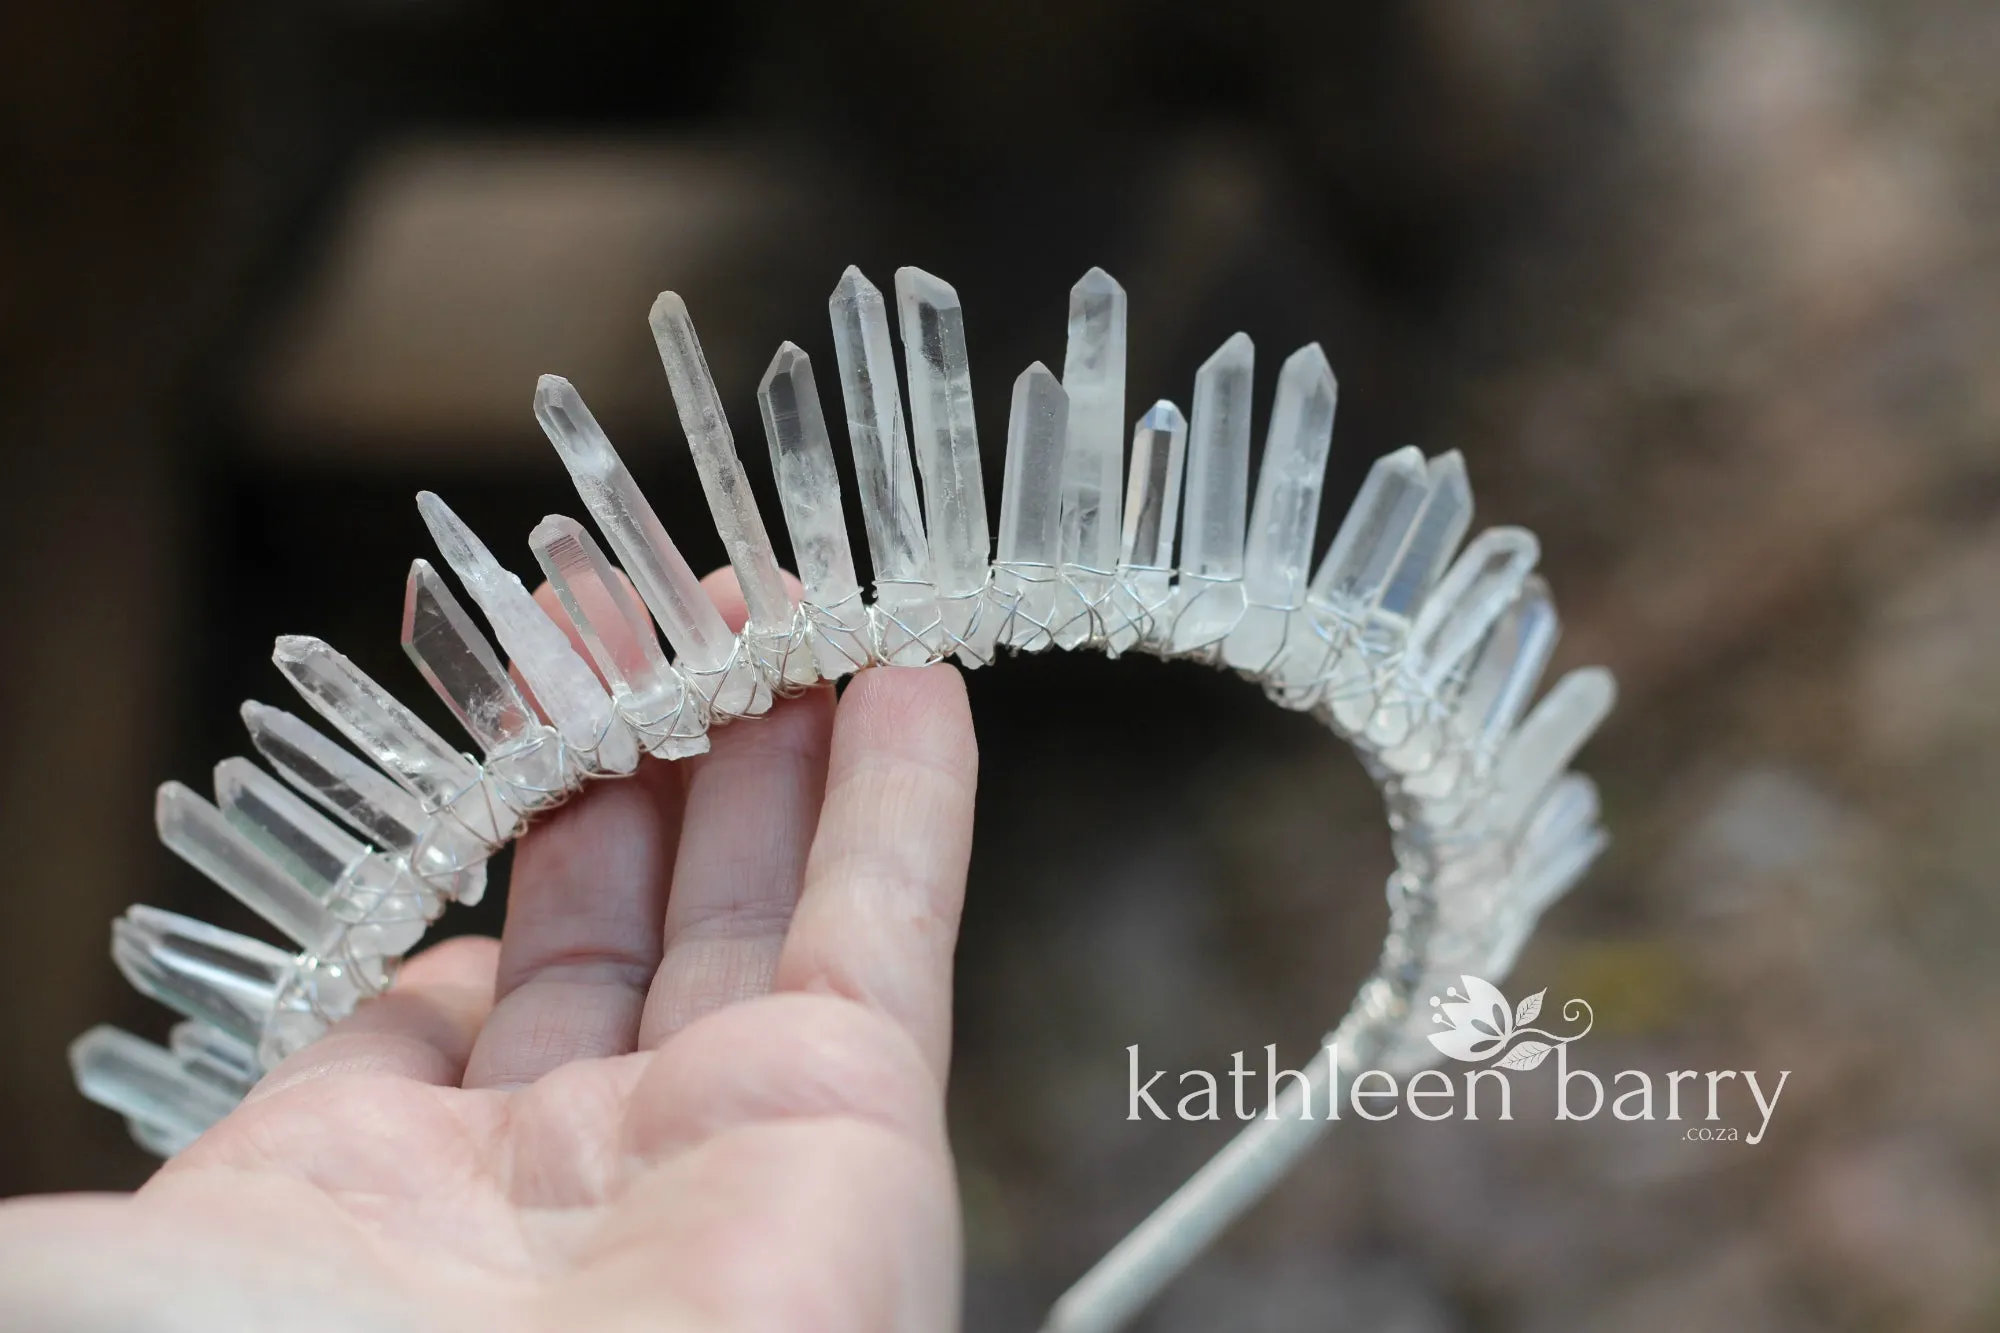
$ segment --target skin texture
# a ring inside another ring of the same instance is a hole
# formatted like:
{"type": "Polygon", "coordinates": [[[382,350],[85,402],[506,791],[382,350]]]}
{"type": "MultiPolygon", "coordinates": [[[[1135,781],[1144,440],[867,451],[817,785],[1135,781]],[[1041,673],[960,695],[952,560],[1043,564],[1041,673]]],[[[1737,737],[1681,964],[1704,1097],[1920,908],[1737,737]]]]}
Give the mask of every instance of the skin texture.
{"type": "MultiPolygon", "coordinates": [[[[977,757],[962,680],[943,666],[875,669],[779,703],[767,718],[716,730],[711,754],[592,786],[518,841],[503,939],[455,939],[410,959],[393,989],[269,1075],[243,1106],[131,1196],[31,1198],[0,1206],[0,1328],[31,1330],[367,1330],[647,1330],[654,1333],[943,1333],[959,1324],[959,1211],[941,1107],[949,1058],[951,966],[969,857],[977,757]]],[[[726,570],[705,584],[734,627],[745,612],[726,570]]]]}

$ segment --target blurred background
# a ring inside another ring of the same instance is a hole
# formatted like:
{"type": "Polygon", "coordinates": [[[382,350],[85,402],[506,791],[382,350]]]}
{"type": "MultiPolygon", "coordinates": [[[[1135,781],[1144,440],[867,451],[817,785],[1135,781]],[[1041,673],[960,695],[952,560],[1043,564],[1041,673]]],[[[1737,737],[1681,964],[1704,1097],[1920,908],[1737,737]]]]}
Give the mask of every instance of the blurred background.
{"type": "MultiPolygon", "coordinates": [[[[1553,1124],[1528,1096],[1515,1123],[1342,1127],[1143,1322],[1148,1331],[2000,1328],[2000,896],[2000,45],[2000,8],[1980,0],[1229,4],[525,4],[519,0],[13,1],[0,19],[6,208],[0,211],[0,536],[14,604],[1,650],[0,1193],[136,1185],[149,1168],[116,1119],[71,1091],[63,1045],[100,1020],[158,1036],[169,1020],[120,984],[106,957],[108,918],[138,899],[257,929],[152,840],[151,787],[244,749],[235,704],[286,693],[266,657],[274,633],[320,633],[414,702],[429,698],[396,648],[403,570],[428,545],[410,497],[437,488],[524,573],[532,522],[579,506],[528,410],[538,372],[575,380],[698,565],[721,563],[643,320],[657,290],[685,294],[767,501],[754,385],[782,337],[831,365],[824,302],[843,266],[930,268],[962,293],[992,486],[1011,377],[1034,358],[1060,365],[1068,285],[1100,263],[1131,291],[1130,408],[1187,394],[1195,365],[1239,327],[1257,339],[1262,394],[1291,347],[1321,339],[1343,382],[1322,546],[1370,459],[1402,444],[1466,451],[1483,520],[1534,527],[1567,624],[1559,667],[1603,661],[1621,678],[1622,705],[1582,763],[1604,785],[1615,848],[1531,944],[1508,988],[1592,1001],[1591,1068],[1792,1070],[1763,1144],[1687,1144],[1664,1124],[1553,1124]]],[[[1215,1069],[1272,1041],[1296,1064],[1344,1007],[1380,942],[1388,850],[1373,792],[1342,746],[1241,683],[1188,665],[1051,658],[1010,662],[971,681],[985,758],[951,1109],[967,1204],[971,1333],[1030,1328],[1046,1303],[1227,1135],[1232,1126],[1126,1123],[1126,1045],[1153,1067],[1215,1069]]]]}

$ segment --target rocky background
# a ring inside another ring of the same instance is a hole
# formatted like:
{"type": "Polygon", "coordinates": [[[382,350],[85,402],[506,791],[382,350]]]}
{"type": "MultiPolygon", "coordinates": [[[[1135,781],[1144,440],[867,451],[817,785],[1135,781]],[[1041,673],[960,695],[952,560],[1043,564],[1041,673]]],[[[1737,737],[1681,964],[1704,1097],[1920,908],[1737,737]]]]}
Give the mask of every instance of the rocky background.
{"type": "MultiPolygon", "coordinates": [[[[655,290],[685,293],[754,458],[754,382],[781,337],[827,356],[823,301],[843,265],[929,267],[965,296],[988,461],[997,466],[1008,380],[1030,360],[1060,357],[1067,285],[1100,262],[1132,291],[1131,400],[1186,396],[1195,364],[1239,326],[1258,339],[1263,386],[1291,346],[1320,338],[1343,381],[1323,543],[1370,458],[1405,443],[1466,451],[1484,519],[1537,529],[1567,627],[1559,666],[1606,662],[1622,680],[1622,705],[1583,761],[1604,787],[1614,849],[1532,943],[1507,990],[1588,998],[1598,1026],[1576,1054],[1590,1068],[1792,1070],[1763,1143],[1687,1143],[1667,1124],[1553,1123],[1546,1072],[1518,1075],[1514,1123],[1344,1125],[1141,1325],[1178,1330],[1960,1330],[2000,1325],[2000,895],[2000,78],[2000,10],[1979,0],[1460,4],[712,5],[471,0],[17,4],[0,14],[0,123],[10,206],[0,213],[0,538],[14,598],[1,649],[0,1191],[130,1187],[149,1169],[115,1120],[69,1090],[63,1044],[94,1021],[165,1030],[108,966],[105,921],[135,898],[244,924],[149,837],[150,787],[242,750],[235,701],[281,693],[265,658],[275,632],[319,632],[417,699],[395,644],[403,565],[427,547],[409,495],[433,485],[504,550],[544,512],[575,506],[526,409],[536,372],[565,372],[590,396],[677,533],[706,527],[642,319],[655,290]]],[[[969,1219],[969,1330],[1019,1330],[1231,1128],[1125,1122],[1125,1046],[1174,1071],[1276,1043],[1296,1064],[1345,1005],[1381,937],[1387,849],[1372,791],[1339,744],[1235,682],[1188,666],[1037,658],[973,678],[985,760],[952,1107],[969,1219]]]]}

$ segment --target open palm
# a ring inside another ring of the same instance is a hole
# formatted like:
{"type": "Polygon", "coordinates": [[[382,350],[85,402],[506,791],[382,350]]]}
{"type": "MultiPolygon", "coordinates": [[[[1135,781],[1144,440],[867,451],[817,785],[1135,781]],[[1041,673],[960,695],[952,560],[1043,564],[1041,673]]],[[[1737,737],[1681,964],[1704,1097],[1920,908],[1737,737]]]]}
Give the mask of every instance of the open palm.
{"type": "MultiPolygon", "coordinates": [[[[0,1326],[40,1330],[648,1330],[729,1333],[938,1333],[958,1323],[958,1214],[941,1104],[948,1059],[951,967],[971,833],[977,755],[961,679],[943,667],[862,671],[836,700],[827,687],[779,704],[767,718],[716,731],[710,754],[590,788],[518,842],[503,940],[455,939],[411,960],[393,989],[268,1076],[246,1103],[131,1197],[31,1199],[0,1208],[0,1326]]],[[[726,574],[710,581],[718,603],[741,624],[741,602],[726,574]]]]}

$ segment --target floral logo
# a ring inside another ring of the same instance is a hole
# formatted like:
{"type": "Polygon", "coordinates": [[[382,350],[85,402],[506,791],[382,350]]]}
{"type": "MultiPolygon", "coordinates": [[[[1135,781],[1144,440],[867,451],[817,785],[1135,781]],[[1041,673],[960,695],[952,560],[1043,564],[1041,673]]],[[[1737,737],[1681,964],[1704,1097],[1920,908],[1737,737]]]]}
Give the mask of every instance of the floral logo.
{"type": "Polygon", "coordinates": [[[1587,1002],[1574,998],[1565,1003],[1561,1012],[1566,1023],[1584,1023],[1581,1030],[1564,1037],[1529,1026],[1540,1014],[1547,989],[1539,991],[1512,1007],[1498,988],[1483,979],[1462,974],[1463,995],[1455,986],[1447,989],[1451,1003],[1434,996],[1430,1004],[1439,1011],[1432,1019],[1445,1030],[1427,1034],[1433,1046],[1450,1057],[1465,1062],[1493,1062],[1493,1067],[1514,1070],[1532,1070],[1542,1063],[1552,1051],[1589,1033],[1595,1017],[1587,1002]]]}

